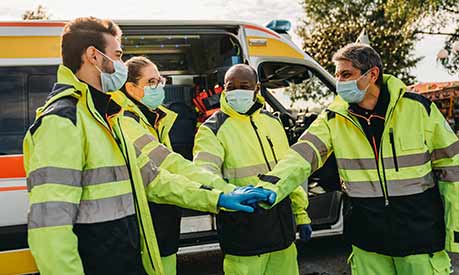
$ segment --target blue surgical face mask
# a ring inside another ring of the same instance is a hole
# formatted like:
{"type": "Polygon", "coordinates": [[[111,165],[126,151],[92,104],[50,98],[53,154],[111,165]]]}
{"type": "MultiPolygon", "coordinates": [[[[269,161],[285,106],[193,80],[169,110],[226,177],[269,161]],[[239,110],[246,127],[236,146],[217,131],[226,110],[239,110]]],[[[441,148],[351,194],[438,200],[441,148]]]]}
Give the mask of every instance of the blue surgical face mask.
{"type": "Polygon", "coordinates": [[[368,71],[362,75],[358,78],[354,80],[344,81],[337,81],[336,84],[336,89],[339,96],[344,100],[349,103],[359,103],[363,100],[366,93],[370,84],[364,89],[362,90],[359,89],[357,83],[358,80],[368,74],[369,71],[368,71]]]}
{"type": "Polygon", "coordinates": [[[239,113],[243,114],[247,112],[253,105],[255,103],[254,99],[254,95],[255,91],[254,90],[234,89],[236,90],[227,91],[226,94],[226,100],[228,103],[233,109],[239,113]]]}
{"type": "Polygon", "coordinates": [[[145,86],[144,89],[144,95],[140,100],[143,104],[152,109],[155,109],[162,104],[165,98],[165,91],[163,87],[164,86],[158,86],[155,88],[153,88],[149,86],[145,86]]]}
{"type": "Polygon", "coordinates": [[[121,60],[114,60],[109,57],[100,51],[96,50],[112,62],[114,67],[114,72],[110,73],[104,72],[96,66],[96,67],[100,72],[101,83],[102,91],[106,93],[106,92],[119,90],[123,86],[127,79],[128,75],[128,69],[121,60]]]}

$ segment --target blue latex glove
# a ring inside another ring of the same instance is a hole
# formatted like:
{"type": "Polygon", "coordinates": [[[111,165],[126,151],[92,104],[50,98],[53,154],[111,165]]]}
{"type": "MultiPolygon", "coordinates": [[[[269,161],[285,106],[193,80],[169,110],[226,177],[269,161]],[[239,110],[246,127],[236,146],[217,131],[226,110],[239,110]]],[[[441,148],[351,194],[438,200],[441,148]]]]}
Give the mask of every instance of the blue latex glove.
{"type": "Polygon", "coordinates": [[[268,199],[269,195],[265,189],[257,188],[252,187],[254,186],[247,186],[243,187],[235,188],[231,193],[225,194],[224,193],[220,194],[218,202],[218,206],[231,210],[247,212],[251,213],[254,212],[254,207],[247,205],[247,201],[251,201],[255,203],[259,201],[263,201],[268,199]]]}
{"type": "MultiPolygon", "coordinates": [[[[276,202],[277,195],[276,193],[270,190],[262,188],[263,187],[256,187],[258,188],[254,188],[259,190],[265,194],[266,198],[266,199],[262,201],[270,205],[274,204],[275,200],[276,202]]],[[[258,200],[249,200],[243,203],[255,207],[256,207],[256,204],[260,201],[258,200]]],[[[253,186],[251,185],[247,186],[245,187],[253,188],[253,186]]],[[[245,188],[244,186],[243,188],[245,188]]]]}
{"type": "Polygon", "coordinates": [[[298,225],[298,230],[300,238],[300,240],[304,241],[308,241],[311,239],[312,229],[311,225],[309,224],[300,224],[302,225],[298,225]]]}

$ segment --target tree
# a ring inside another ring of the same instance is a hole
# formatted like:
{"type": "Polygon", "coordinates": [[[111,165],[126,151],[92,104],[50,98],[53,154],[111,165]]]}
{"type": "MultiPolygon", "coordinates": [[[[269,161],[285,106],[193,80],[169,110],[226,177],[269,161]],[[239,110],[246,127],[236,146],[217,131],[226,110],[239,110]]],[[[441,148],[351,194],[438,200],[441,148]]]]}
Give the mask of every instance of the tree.
{"type": "Polygon", "coordinates": [[[291,107],[297,104],[294,103],[300,101],[302,105],[305,105],[308,100],[315,102],[323,110],[331,102],[333,98],[333,94],[330,89],[323,84],[318,78],[313,76],[313,77],[308,78],[303,82],[299,84],[295,84],[291,83],[288,87],[285,88],[285,92],[289,95],[292,102],[291,107]],[[303,100],[306,102],[301,102],[303,100]]]}
{"type": "Polygon", "coordinates": [[[443,21],[448,23],[448,25],[454,25],[456,29],[451,32],[442,32],[438,27],[431,32],[430,34],[446,35],[447,39],[446,38],[444,49],[437,54],[437,59],[451,75],[459,74],[459,3],[458,5],[459,0],[451,0],[452,3],[449,3],[449,5],[444,7],[443,12],[439,15],[443,20],[443,21]]]}
{"type": "MultiPolygon", "coordinates": [[[[330,73],[334,73],[334,66],[331,59],[334,53],[343,46],[355,41],[362,29],[366,29],[370,39],[371,45],[381,56],[385,71],[398,77],[407,83],[411,83],[416,79],[409,71],[422,59],[414,56],[415,43],[422,37],[421,32],[430,26],[440,23],[428,19],[444,11],[447,6],[453,4],[459,0],[408,0],[404,1],[388,0],[302,0],[305,16],[297,32],[303,40],[303,49],[326,68],[330,73]]],[[[309,98],[308,94],[303,94],[303,98],[309,98]]]]}
{"type": "Polygon", "coordinates": [[[26,10],[22,16],[22,19],[25,20],[46,20],[50,18],[50,16],[48,13],[47,9],[43,6],[42,5],[38,5],[38,7],[34,10],[26,10]]]}

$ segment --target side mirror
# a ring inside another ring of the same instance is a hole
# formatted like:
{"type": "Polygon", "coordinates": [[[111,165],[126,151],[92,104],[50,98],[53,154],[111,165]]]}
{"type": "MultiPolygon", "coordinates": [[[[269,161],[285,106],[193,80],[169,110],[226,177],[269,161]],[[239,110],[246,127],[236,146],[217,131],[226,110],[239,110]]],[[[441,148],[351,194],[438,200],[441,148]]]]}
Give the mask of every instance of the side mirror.
{"type": "Polygon", "coordinates": [[[286,33],[291,30],[291,22],[287,20],[273,20],[267,24],[266,27],[278,33],[282,34],[286,33]]]}

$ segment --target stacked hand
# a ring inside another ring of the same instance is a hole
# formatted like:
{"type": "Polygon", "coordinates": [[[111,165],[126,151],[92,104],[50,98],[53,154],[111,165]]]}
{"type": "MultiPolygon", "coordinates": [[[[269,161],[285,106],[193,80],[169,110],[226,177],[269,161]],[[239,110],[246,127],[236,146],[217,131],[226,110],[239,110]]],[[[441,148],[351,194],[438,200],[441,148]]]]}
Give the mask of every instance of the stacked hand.
{"type": "Polygon", "coordinates": [[[235,188],[231,193],[225,194],[221,194],[218,202],[218,206],[223,207],[227,209],[252,213],[258,202],[265,202],[271,205],[275,202],[276,197],[276,193],[267,189],[260,188],[256,188],[250,185],[248,186],[235,188]]]}

